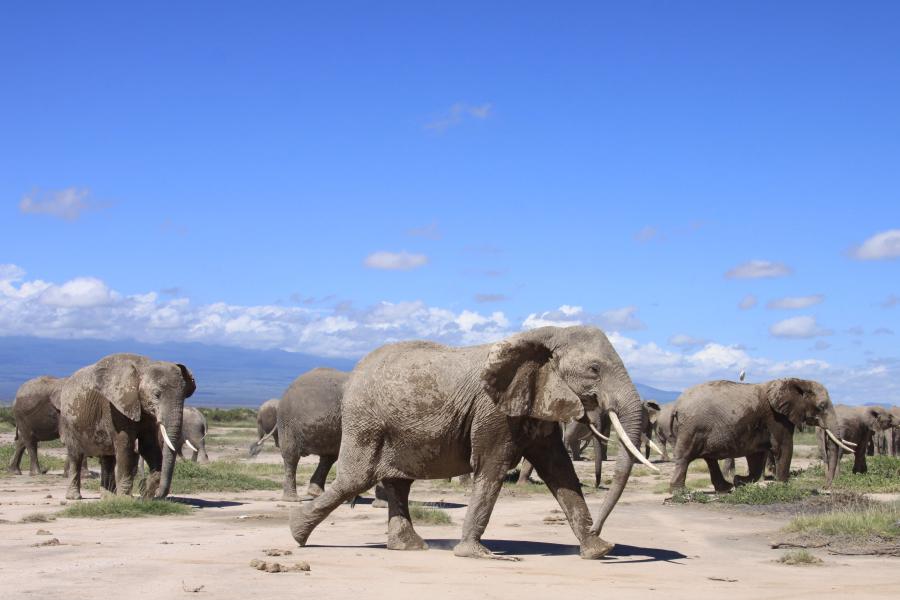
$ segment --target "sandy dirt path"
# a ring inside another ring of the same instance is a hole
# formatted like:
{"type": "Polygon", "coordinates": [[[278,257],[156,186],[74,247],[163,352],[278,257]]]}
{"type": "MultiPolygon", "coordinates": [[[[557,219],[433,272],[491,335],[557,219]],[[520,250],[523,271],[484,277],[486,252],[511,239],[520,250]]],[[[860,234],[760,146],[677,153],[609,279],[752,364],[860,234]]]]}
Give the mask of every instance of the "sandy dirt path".
{"type": "MultiPolygon", "coordinates": [[[[611,556],[599,561],[580,560],[569,525],[545,522],[544,518],[559,516],[557,504],[549,494],[505,492],[498,502],[485,536],[485,544],[495,551],[521,558],[519,562],[460,559],[450,551],[458,538],[467,500],[465,490],[438,490],[425,481],[414,484],[413,500],[444,503],[455,524],[448,526],[417,526],[432,548],[423,552],[398,552],[385,550],[386,512],[367,503],[342,506],[311,535],[309,548],[297,548],[286,527],[290,505],[280,502],[276,492],[204,493],[185,499],[197,507],[191,516],[107,520],[62,518],[46,523],[20,523],[27,514],[57,512],[66,489],[62,477],[53,474],[35,478],[25,475],[0,479],[0,598],[33,598],[100,599],[125,593],[127,598],[162,599],[191,596],[228,599],[309,595],[321,598],[453,597],[520,598],[613,593],[619,598],[753,598],[896,597],[900,589],[900,562],[890,558],[831,556],[822,552],[824,567],[791,567],[774,562],[783,551],[769,549],[768,541],[786,521],[786,517],[717,507],[663,505],[664,495],[650,491],[661,481],[650,474],[635,478],[605,527],[604,536],[618,544],[611,556]],[[293,555],[271,559],[288,564],[304,559],[311,565],[310,573],[263,573],[248,566],[268,548],[291,550],[293,555]],[[34,546],[51,538],[59,538],[60,546],[34,546]],[[196,595],[184,590],[204,586],[196,595]]],[[[589,503],[595,508],[602,492],[589,492],[589,503]]],[[[588,481],[589,463],[578,463],[578,468],[588,481]]],[[[87,503],[100,496],[87,491],[87,503]]],[[[261,460],[277,460],[278,455],[271,453],[261,460]]]]}

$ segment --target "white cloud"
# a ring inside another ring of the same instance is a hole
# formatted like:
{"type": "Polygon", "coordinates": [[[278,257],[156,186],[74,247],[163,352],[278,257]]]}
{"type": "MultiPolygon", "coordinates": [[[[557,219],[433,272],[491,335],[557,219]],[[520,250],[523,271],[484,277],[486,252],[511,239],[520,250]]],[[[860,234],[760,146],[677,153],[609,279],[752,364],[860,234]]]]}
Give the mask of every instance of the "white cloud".
{"type": "Polygon", "coordinates": [[[93,207],[86,201],[90,193],[89,190],[72,187],[61,190],[42,192],[36,191],[23,197],[19,204],[19,210],[24,214],[41,214],[59,218],[69,221],[77,220],[83,212],[93,207]]]}
{"type": "Polygon", "coordinates": [[[364,264],[369,268],[385,270],[409,270],[421,267],[428,263],[428,257],[423,254],[415,254],[404,251],[398,252],[378,251],[366,257],[364,264]]]}
{"type": "Polygon", "coordinates": [[[673,346],[686,348],[700,346],[706,344],[708,340],[693,337],[687,334],[675,334],[669,338],[668,343],[673,346]]]}
{"type": "Polygon", "coordinates": [[[735,267],[726,272],[725,277],[729,279],[745,279],[776,278],[788,276],[793,272],[791,268],[783,263],[761,260],[752,260],[735,267]]]}
{"type": "Polygon", "coordinates": [[[563,305],[555,310],[529,314],[522,324],[523,329],[531,329],[546,326],[558,326],[562,327],[586,324],[592,324],[611,331],[618,331],[644,329],[646,325],[636,316],[637,307],[631,306],[609,310],[599,313],[588,313],[580,306],[563,305]]]}
{"type": "Polygon", "coordinates": [[[832,334],[832,332],[819,326],[815,318],[811,316],[797,316],[780,321],[774,324],[770,328],[770,333],[775,337],[782,338],[805,339],[823,336],[832,334]]]}
{"type": "Polygon", "coordinates": [[[81,308],[107,305],[116,299],[116,295],[100,279],[88,277],[72,279],[60,286],[51,286],[44,291],[40,299],[43,304],[60,307],[77,307],[81,308]]]}
{"type": "Polygon", "coordinates": [[[860,245],[851,250],[851,256],[859,260],[881,260],[892,259],[900,257],[900,229],[892,229],[874,235],[867,239],[860,245]]]}
{"type": "Polygon", "coordinates": [[[660,236],[660,233],[657,227],[653,226],[645,226],[634,235],[634,239],[639,242],[647,242],[656,238],[660,236]]]}
{"type": "Polygon", "coordinates": [[[491,114],[493,107],[491,103],[486,103],[479,105],[470,105],[463,103],[455,103],[442,115],[425,124],[425,129],[441,133],[452,127],[459,125],[467,118],[479,120],[487,119],[491,114]]]}
{"type": "Polygon", "coordinates": [[[766,306],[769,309],[784,309],[788,310],[795,309],[802,309],[819,304],[824,301],[824,295],[820,294],[815,295],[795,297],[786,297],[770,300],[766,306]]]}
{"type": "Polygon", "coordinates": [[[742,310],[748,310],[753,308],[757,305],[758,301],[755,295],[751,294],[746,294],[741,300],[737,306],[742,310]]]}

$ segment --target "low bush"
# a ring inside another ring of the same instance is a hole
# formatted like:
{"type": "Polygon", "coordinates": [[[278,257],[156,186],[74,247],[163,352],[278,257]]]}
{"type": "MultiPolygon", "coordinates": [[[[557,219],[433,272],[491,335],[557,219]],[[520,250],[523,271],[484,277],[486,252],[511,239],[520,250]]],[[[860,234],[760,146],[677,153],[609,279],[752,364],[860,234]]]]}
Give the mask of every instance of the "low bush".
{"type": "Polygon", "coordinates": [[[82,501],[70,504],[63,510],[56,515],[60,517],[83,518],[126,518],[150,516],[185,515],[190,514],[192,509],[186,505],[164,500],[144,500],[123,496],[109,496],[96,501],[82,501]]]}
{"type": "Polygon", "coordinates": [[[823,561],[805,549],[798,549],[789,551],[782,555],[778,560],[780,563],[788,565],[820,565],[823,561]]]}
{"type": "Polygon", "coordinates": [[[226,425],[232,427],[256,427],[257,411],[249,408],[232,408],[228,409],[218,408],[207,408],[203,407],[198,409],[206,418],[209,425],[213,424],[226,425]]]}
{"type": "Polygon", "coordinates": [[[449,525],[453,523],[449,513],[431,504],[414,503],[410,503],[410,514],[413,522],[417,524],[430,525],[449,525]]]}

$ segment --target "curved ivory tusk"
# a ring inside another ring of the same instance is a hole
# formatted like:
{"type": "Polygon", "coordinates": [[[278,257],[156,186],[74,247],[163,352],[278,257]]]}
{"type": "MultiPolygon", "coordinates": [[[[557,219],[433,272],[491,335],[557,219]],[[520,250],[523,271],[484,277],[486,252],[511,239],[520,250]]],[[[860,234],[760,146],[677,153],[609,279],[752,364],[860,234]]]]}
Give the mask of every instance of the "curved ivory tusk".
{"type": "Polygon", "coordinates": [[[609,411],[609,418],[619,437],[619,443],[623,444],[630,453],[640,462],[655,472],[660,473],[659,469],[643,456],[628,437],[615,412],[609,411]]]}
{"type": "Polygon", "coordinates": [[[648,436],[645,443],[649,445],[651,449],[658,453],[658,454],[663,455],[663,451],[659,448],[657,444],[655,444],[648,436]]]}
{"type": "Polygon", "coordinates": [[[199,452],[199,450],[191,443],[189,439],[185,438],[185,445],[193,452],[199,452]]]}
{"type": "Polygon", "coordinates": [[[264,443],[264,441],[273,435],[277,429],[277,424],[272,430],[257,441],[255,445],[260,446],[264,443]]]}
{"type": "Polygon", "coordinates": [[[160,422],[159,426],[164,440],[166,445],[171,451],[176,452],[177,451],[167,433],[165,426],[160,422]]]}
{"type": "Polygon", "coordinates": [[[609,438],[601,433],[595,426],[595,425],[589,422],[589,427],[592,433],[601,440],[605,442],[609,442],[609,438]]]}
{"type": "Polygon", "coordinates": [[[841,438],[841,442],[844,444],[855,448],[857,445],[857,444],[847,440],[841,438]]]}
{"type": "Polygon", "coordinates": [[[852,453],[856,451],[855,450],[843,444],[841,440],[834,435],[828,428],[823,429],[830,439],[840,447],[845,450],[852,453]]]}

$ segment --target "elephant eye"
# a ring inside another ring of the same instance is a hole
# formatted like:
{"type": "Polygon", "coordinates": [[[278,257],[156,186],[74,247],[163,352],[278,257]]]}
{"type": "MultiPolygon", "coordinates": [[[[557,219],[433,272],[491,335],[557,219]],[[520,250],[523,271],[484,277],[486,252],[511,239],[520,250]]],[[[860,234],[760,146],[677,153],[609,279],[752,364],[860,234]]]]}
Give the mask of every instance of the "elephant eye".
{"type": "Polygon", "coordinates": [[[599,375],[601,371],[601,368],[599,364],[595,363],[589,366],[589,370],[592,374],[597,375],[599,375]]]}

